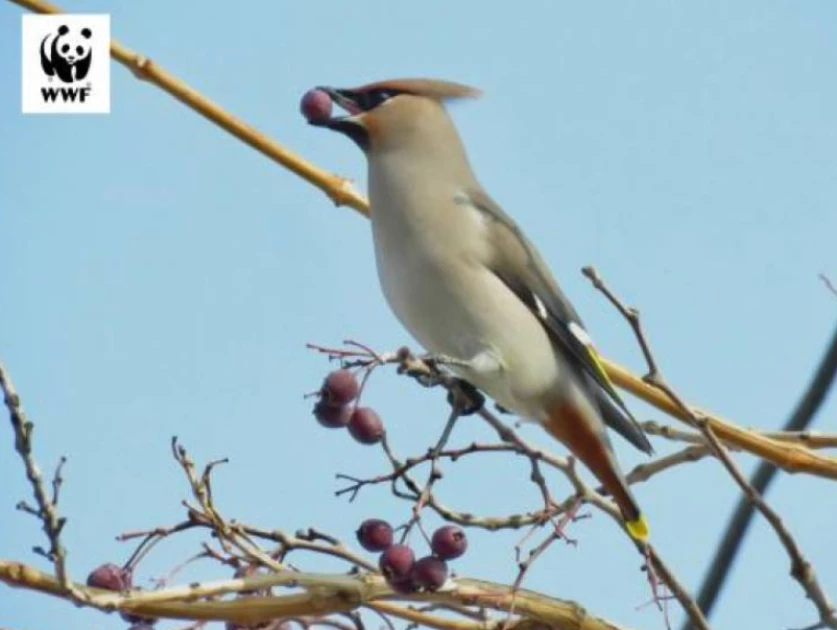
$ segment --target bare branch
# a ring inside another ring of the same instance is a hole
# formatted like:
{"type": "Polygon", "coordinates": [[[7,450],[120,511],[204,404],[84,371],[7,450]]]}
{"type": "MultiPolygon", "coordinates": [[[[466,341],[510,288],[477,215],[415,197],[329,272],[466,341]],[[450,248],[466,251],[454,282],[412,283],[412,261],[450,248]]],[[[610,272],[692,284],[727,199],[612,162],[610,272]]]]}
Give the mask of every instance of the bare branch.
{"type": "MultiPolygon", "coordinates": [[[[780,442],[793,442],[802,444],[811,449],[830,448],[837,448],[837,434],[833,433],[807,430],[785,431],[760,431],[749,427],[749,431],[780,442]]],[[[643,429],[647,434],[662,437],[672,441],[676,441],[694,444],[705,444],[706,440],[699,432],[663,424],[655,421],[647,421],[640,423],[643,429]]],[[[731,444],[726,445],[734,450],[738,450],[731,444]]]]}
{"type": "MultiPolygon", "coordinates": [[[[702,609],[709,615],[714,606],[742,544],[744,538],[754,515],[754,504],[743,496],[736,507],[702,584],[699,594],[698,601],[702,609]]],[[[837,375],[837,330],[835,330],[828,348],[810,383],[797,406],[784,426],[786,432],[795,433],[802,432],[813,421],[837,375]]],[[[749,482],[760,496],[765,494],[777,471],[776,467],[767,462],[761,462],[749,482]]],[[[826,622],[821,609],[821,624],[826,622]]],[[[803,565],[799,565],[799,570],[804,571],[803,565]]],[[[832,620],[834,616],[833,610],[831,614],[832,620]]]]}
{"type": "MultiPolygon", "coordinates": [[[[802,472],[831,479],[837,479],[837,458],[816,453],[803,445],[771,438],[764,434],[747,430],[721,417],[694,406],[689,407],[705,418],[718,438],[728,445],[767,460],[789,473],[802,472]]],[[[609,376],[615,384],[675,418],[688,422],[690,417],[661,390],[623,367],[603,358],[603,364],[609,376]]]]}
{"type": "Polygon", "coordinates": [[[32,452],[32,435],[34,431],[34,424],[27,420],[18,394],[4,365],[0,361],[0,388],[3,392],[4,402],[8,410],[15,438],[15,448],[23,462],[27,478],[30,482],[37,507],[33,508],[22,502],[18,506],[42,521],[42,528],[49,541],[49,549],[40,553],[53,562],[59,585],[74,597],[79,597],[69,579],[66,567],[66,551],[61,542],[60,535],[66,521],[59,514],[54,500],[57,500],[62,479],[61,472],[66,458],[62,457],[57,467],[53,481],[52,500],[48,495],[41,472],[32,452]]]}
{"type": "Polygon", "coordinates": [[[692,445],[669,455],[660,457],[649,462],[637,465],[633,470],[626,474],[626,479],[630,484],[643,482],[660,473],[687,462],[696,462],[711,454],[711,448],[707,445],[692,445]]]}
{"type": "Polygon", "coordinates": [[[701,412],[692,409],[665,381],[654,359],[641,324],[638,311],[625,305],[605,284],[594,268],[588,266],[582,271],[591,281],[596,289],[603,293],[624,317],[631,327],[644,354],[648,360],[649,373],[644,380],[657,389],[671,401],[694,427],[698,429],[712,449],[713,453],[723,465],[755,509],[761,513],[771,526],[785,549],[791,561],[791,573],[817,608],[822,623],[831,628],[837,628],[837,612],[817,580],[813,567],[805,557],[779,515],[765,501],[747,480],[721,441],[715,434],[712,422],[701,412]]]}
{"type": "MultiPolygon", "coordinates": [[[[123,594],[94,590],[78,584],[74,586],[84,592],[93,592],[114,609],[144,616],[199,620],[225,620],[243,624],[251,624],[281,617],[296,617],[314,614],[321,616],[332,613],[352,611],[361,606],[373,607],[381,612],[445,630],[484,630],[489,627],[499,630],[498,621],[492,624],[466,619],[452,621],[417,611],[385,601],[394,597],[405,597],[410,600],[453,605],[477,606],[507,612],[513,604],[518,613],[557,629],[578,630],[619,630],[619,626],[591,614],[574,602],[552,598],[524,589],[514,592],[506,585],[464,578],[456,578],[454,587],[448,590],[404,596],[393,592],[380,575],[349,576],[288,572],[253,577],[172,587],[155,591],[133,591],[123,594]],[[280,596],[252,597],[229,600],[197,601],[225,594],[260,590],[283,585],[309,588],[305,593],[280,596]]],[[[32,567],[18,563],[0,560],[0,580],[12,586],[23,586],[45,593],[66,598],[65,592],[55,578],[32,567]]]]}

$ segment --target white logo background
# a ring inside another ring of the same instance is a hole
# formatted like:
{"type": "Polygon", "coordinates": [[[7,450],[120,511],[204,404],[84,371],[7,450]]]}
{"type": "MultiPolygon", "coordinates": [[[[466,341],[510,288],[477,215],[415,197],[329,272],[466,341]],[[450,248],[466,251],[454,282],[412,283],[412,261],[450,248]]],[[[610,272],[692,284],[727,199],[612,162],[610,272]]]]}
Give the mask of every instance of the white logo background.
{"type": "Polygon", "coordinates": [[[40,15],[24,14],[22,20],[22,112],[27,113],[110,113],[110,16],[105,14],[76,14],[40,15]],[[71,44],[70,51],[81,50],[80,56],[66,59],[52,58],[61,56],[52,49],[52,43],[57,37],[59,50],[65,42],[71,44]],[[44,46],[48,65],[56,67],[52,77],[45,71],[42,64],[42,42],[44,46]],[[81,74],[89,54],[89,69],[84,77],[76,80],[81,74]],[[66,64],[68,60],[76,65],[69,70],[66,64]],[[66,33],[58,35],[62,26],[66,26],[66,33]],[[60,74],[57,67],[65,63],[60,74]]]}

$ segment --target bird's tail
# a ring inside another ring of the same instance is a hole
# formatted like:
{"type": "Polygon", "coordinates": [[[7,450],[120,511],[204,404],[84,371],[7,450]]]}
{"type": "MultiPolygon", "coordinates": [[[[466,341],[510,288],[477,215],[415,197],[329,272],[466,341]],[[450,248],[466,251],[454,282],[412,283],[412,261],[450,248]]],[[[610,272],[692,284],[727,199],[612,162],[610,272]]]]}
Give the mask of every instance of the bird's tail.
{"type": "Polygon", "coordinates": [[[626,530],[636,540],[643,542],[649,537],[648,524],[629,488],[615,458],[604,426],[598,418],[591,418],[570,403],[565,403],[550,410],[549,419],[543,426],[551,435],[566,445],[599,480],[614,499],[622,514],[626,530]]]}

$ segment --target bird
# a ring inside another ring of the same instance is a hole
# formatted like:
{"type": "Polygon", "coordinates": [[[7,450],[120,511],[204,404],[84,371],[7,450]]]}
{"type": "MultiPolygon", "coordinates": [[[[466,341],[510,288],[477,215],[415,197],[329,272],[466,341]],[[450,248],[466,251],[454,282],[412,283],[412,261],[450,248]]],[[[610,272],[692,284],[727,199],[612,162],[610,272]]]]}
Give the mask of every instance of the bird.
{"type": "Polygon", "coordinates": [[[539,252],[514,221],[485,191],[471,167],[463,142],[445,105],[452,100],[479,97],[481,91],[463,84],[426,78],[384,80],[353,88],[317,87],[347,114],[332,117],[330,102],[327,115],[309,117],[309,123],[347,135],[364,153],[367,161],[369,208],[377,270],[383,294],[398,320],[431,356],[445,357],[452,372],[495,400],[503,408],[541,425],[592,472],[618,506],[626,530],[635,541],[647,541],[649,525],[624,477],[605,429],[609,426],[646,455],[653,451],[650,442],[607,376],[591,338],[572,304],[564,295],[539,252]]]}

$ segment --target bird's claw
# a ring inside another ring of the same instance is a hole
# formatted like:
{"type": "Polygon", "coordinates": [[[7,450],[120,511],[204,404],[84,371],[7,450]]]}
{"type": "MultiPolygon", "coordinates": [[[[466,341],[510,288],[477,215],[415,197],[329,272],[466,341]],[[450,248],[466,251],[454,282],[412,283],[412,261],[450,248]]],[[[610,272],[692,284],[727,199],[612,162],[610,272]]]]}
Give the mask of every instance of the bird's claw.
{"type": "Polygon", "coordinates": [[[478,412],[484,407],[485,401],[485,397],[476,387],[464,380],[457,378],[448,392],[447,400],[452,407],[457,410],[460,416],[464,416],[471,415],[478,412]]]}

